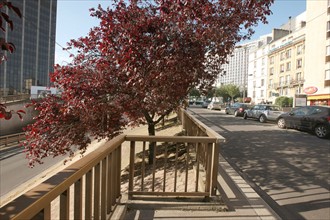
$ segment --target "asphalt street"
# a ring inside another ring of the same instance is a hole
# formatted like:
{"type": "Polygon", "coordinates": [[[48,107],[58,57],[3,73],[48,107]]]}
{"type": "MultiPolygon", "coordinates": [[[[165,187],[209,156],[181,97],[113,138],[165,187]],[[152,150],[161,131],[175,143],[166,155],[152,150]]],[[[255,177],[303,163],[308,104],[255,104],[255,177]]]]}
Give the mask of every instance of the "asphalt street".
{"type": "Polygon", "coordinates": [[[290,219],[294,220],[303,219],[330,219],[330,143],[329,139],[320,139],[310,133],[298,131],[290,129],[279,129],[275,123],[261,123],[253,119],[244,120],[243,118],[225,114],[224,110],[220,111],[216,111],[200,108],[191,107],[190,109],[198,119],[227,139],[221,147],[220,152],[232,166],[259,194],[283,219],[290,219]]]}

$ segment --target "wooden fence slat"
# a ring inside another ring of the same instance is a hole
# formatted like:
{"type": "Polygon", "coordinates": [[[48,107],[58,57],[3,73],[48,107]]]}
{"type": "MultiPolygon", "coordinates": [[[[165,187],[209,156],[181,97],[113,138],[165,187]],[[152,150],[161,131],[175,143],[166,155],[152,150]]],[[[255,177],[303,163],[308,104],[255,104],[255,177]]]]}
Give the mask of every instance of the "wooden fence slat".
{"type": "MultiPolygon", "coordinates": [[[[129,183],[128,192],[133,191],[134,172],[135,155],[135,142],[133,141],[131,141],[130,146],[130,156],[129,173],[129,183]]],[[[128,198],[131,199],[131,197],[128,198]]]]}
{"type": "Polygon", "coordinates": [[[51,219],[51,204],[49,204],[43,209],[43,213],[44,217],[43,215],[44,218],[42,219],[47,220],[51,219]]]}
{"type": "Polygon", "coordinates": [[[141,172],[141,191],[144,191],[144,186],[145,170],[146,154],[146,142],[144,141],[143,140],[142,156],[141,172]]]}
{"type": "Polygon", "coordinates": [[[60,219],[69,219],[70,209],[70,188],[67,189],[67,190],[63,192],[60,196],[60,210],[59,208],[60,219]]]}
{"type": "Polygon", "coordinates": [[[74,185],[74,219],[82,219],[83,216],[82,215],[83,210],[82,205],[83,192],[82,191],[82,179],[79,179],[74,185]]]}
{"type": "Polygon", "coordinates": [[[177,184],[177,178],[178,164],[178,145],[176,145],[175,161],[175,166],[174,181],[174,192],[176,192],[177,184]]]}
{"type": "Polygon", "coordinates": [[[185,163],[186,161],[185,166],[185,192],[189,191],[188,190],[188,180],[189,164],[189,144],[187,144],[186,147],[186,152],[185,159],[186,157],[185,163]]]}
{"type": "MultiPolygon", "coordinates": [[[[156,155],[157,149],[157,142],[154,142],[153,160],[152,173],[152,192],[156,191],[155,190],[155,182],[156,166],[156,157],[157,153],[156,155]]],[[[150,144],[152,143],[149,143],[149,154],[150,152],[150,144]]]]}
{"type": "Polygon", "coordinates": [[[94,177],[94,215],[93,215],[95,220],[101,219],[100,218],[100,171],[100,163],[99,163],[95,166],[94,177]]]}
{"type": "Polygon", "coordinates": [[[86,173],[85,184],[85,219],[92,219],[93,205],[92,207],[93,190],[92,191],[93,180],[92,176],[93,176],[92,170],[91,170],[86,173]]]}
{"type": "Polygon", "coordinates": [[[165,147],[164,158],[164,167],[163,182],[163,192],[167,191],[166,190],[166,173],[167,169],[166,171],[167,165],[167,156],[168,158],[167,151],[167,143],[165,143],[165,147]]]}
{"type": "Polygon", "coordinates": [[[107,163],[108,169],[108,175],[107,188],[108,186],[107,195],[107,214],[110,214],[112,210],[112,196],[114,196],[113,191],[113,184],[114,180],[115,180],[113,171],[114,169],[113,167],[114,153],[111,153],[108,157],[107,163]]]}
{"type": "Polygon", "coordinates": [[[101,165],[101,200],[101,208],[100,206],[101,212],[101,219],[106,219],[107,209],[106,199],[107,195],[107,157],[106,157],[102,160],[101,165]]]}
{"type": "Polygon", "coordinates": [[[199,180],[200,170],[200,166],[199,151],[200,153],[199,143],[197,143],[196,146],[196,178],[195,176],[196,180],[195,187],[195,192],[198,192],[199,190],[199,180]]]}
{"type": "Polygon", "coordinates": [[[115,198],[119,198],[121,195],[121,167],[122,157],[121,159],[122,151],[122,145],[120,145],[115,151],[117,154],[115,158],[116,158],[117,163],[115,167],[115,178],[117,181],[117,187],[115,189],[115,198]]]}

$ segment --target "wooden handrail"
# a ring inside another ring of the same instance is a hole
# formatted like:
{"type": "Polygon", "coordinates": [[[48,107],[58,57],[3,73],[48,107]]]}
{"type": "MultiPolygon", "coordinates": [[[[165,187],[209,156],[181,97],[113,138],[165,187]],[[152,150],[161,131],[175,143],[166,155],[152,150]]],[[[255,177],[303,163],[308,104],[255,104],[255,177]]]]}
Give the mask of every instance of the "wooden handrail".
{"type": "Polygon", "coordinates": [[[126,141],[148,141],[153,142],[151,141],[164,142],[175,142],[180,143],[178,142],[187,143],[208,143],[213,142],[214,144],[217,140],[216,138],[208,137],[203,137],[183,136],[157,136],[139,135],[126,135],[125,138],[126,141]]]}

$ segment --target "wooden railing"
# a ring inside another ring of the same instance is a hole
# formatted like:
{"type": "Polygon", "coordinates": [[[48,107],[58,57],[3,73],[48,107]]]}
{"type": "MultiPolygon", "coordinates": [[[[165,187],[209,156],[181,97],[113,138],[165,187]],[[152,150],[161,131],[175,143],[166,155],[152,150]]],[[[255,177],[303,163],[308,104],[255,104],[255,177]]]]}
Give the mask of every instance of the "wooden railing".
{"type": "Polygon", "coordinates": [[[140,195],[149,196],[203,196],[208,197],[212,195],[211,187],[213,170],[217,167],[213,163],[216,138],[204,137],[199,137],[177,136],[172,137],[162,136],[126,136],[125,140],[130,141],[130,153],[129,176],[128,194],[130,199],[134,196],[140,195]],[[152,143],[157,143],[152,156],[153,157],[152,164],[147,163],[149,153],[146,148],[147,142],[152,143]],[[136,156],[135,149],[138,142],[143,145],[142,150],[139,154],[139,164],[136,163],[136,156]],[[194,166],[194,172],[189,172],[194,166]],[[149,178],[150,184],[145,184],[149,178]],[[146,168],[147,164],[150,167],[146,168]],[[178,176],[181,176],[179,181],[178,176]],[[160,142],[164,144],[159,145],[160,142]]]}
{"type": "Polygon", "coordinates": [[[179,109],[178,111],[178,115],[180,122],[181,120],[182,127],[185,133],[185,135],[190,136],[204,137],[208,137],[216,139],[214,146],[212,149],[213,153],[208,155],[212,155],[212,158],[208,158],[212,161],[212,167],[208,166],[205,161],[204,161],[203,165],[207,171],[207,169],[212,169],[211,180],[211,194],[213,195],[216,193],[217,187],[218,163],[219,165],[219,152],[221,143],[224,143],[225,141],[224,137],[223,137],[208,127],[203,123],[194,117],[193,115],[189,114],[187,110],[179,109]]]}
{"type": "Polygon", "coordinates": [[[3,207],[0,208],[0,219],[111,219],[123,193],[122,184],[123,174],[121,173],[122,145],[125,141],[130,142],[130,160],[128,172],[128,192],[129,198],[142,195],[155,196],[203,196],[207,197],[215,194],[218,173],[217,169],[218,163],[219,143],[224,139],[210,130],[193,117],[183,110],[179,112],[186,134],[192,134],[196,137],[188,136],[145,136],[121,135],[106,143],[65,169],[3,207]],[[147,163],[148,148],[147,143],[156,143],[153,158],[153,164],[147,163]],[[141,152],[137,150],[137,145],[141,145],[141,152]],[[194,172],[190,172],[192,167],[194,172]],[[171,168],[173,172],[168,172],[171,168]]]}
{"type": "Polygon", "coordinates": [[[0,209],[0,219],[94,219],[104,219],[109,218],[115,207],[120,197],[121,145],[126,137],[122,135],[115,138],[76,162],[67,168],[8,204],[0,209]]]}

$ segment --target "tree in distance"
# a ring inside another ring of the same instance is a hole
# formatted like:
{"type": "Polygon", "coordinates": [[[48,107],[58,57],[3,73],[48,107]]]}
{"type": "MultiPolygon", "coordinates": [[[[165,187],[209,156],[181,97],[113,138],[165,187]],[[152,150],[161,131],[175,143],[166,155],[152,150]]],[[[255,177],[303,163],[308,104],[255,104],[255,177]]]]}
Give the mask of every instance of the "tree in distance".
{"type": "Polygon", "coordinates": [[[42,163],[42,158],[50,155],[55,156],[67,153],[73,154],[75,145],[81,152],[85,151],[92,138],[111,138],[119,133],[127,126],[147,124],[149,135],[155,135],[155,125],[160,122],[163,118],[178,107],[188,94],[191,88],[197,87],[201,89],[210,87],[221,70],[221,65],[227,62],[227,56],[233,51],[235,44],[250,37],[253,33],[253,28],[260,21],[266,23],[266,16],[271,13],[269,8],[274,0],[246,0],[242,1],[226,0],[218,1],[200,0],[196,1],[178,0],[132,0],[128,1],[115,1],[111,7],[104,9],[100,6],[96,9],[91,9],[91,16],[100,19],[100,25],[91,29],[88,35],[75,40],[70,41],[68,49],[75,49],[79,52],[73,56],[73,61],[70,65],[62,66],[57,65],[51,79],[55,86],[63,91],[60,97],[50,96],[38,103],[33,103],[40,112],[35,123],[27,128],[27,140],[25,144],[31,167],[35,162],[42,163]]]}
{"type": "Polygon", "coordinates": [[[224,85],[215,89],[215,93],[217,97],[223,97],[223,100],[229,100],[229,98],[233,101],[236,97],[240,95],[240,92],[239,87],[233,84],[226,84],[228,85],[224,85]]]}

